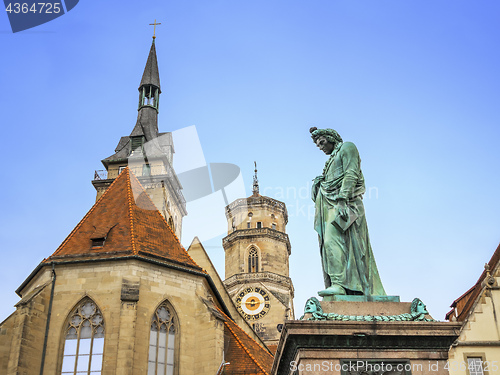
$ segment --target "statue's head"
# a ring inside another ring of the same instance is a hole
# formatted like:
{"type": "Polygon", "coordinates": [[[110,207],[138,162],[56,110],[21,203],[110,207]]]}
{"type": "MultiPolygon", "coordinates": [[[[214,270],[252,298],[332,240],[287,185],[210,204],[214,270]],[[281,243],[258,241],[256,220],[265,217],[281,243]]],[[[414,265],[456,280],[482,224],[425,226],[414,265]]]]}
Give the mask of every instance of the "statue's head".
{"type": "Polygon", "coordinates": [[[419,298],[415,298],[412,302],[411,307],[411,311],[412,313],[416,313],[420,315],[423,314],[425,315],[429,313],[428,312],[425,305],[419,298]]]}
{"type": "Polygon", "coordinates": [[[342,143],[342,139],[336,131],[332,129],[317,129],[315,126],[310,129],[311,136],[316,145],[322,150],[325,154],[330,155],[338,144],[342,143]]]}
{"type": "Polygon", "coordinates": [[[312,297],[308,299],[305,306],[304,313],[323,313],[323,311],[319,301],[316,297],[312,297]]]}

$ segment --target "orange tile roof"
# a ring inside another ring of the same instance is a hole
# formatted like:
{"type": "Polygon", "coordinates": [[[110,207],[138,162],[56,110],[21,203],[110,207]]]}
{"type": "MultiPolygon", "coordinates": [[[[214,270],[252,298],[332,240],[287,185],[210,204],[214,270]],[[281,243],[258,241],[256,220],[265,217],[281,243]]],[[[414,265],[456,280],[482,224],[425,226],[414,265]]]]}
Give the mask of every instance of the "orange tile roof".
{"type": "Polygon", "coordinates": [[[277,350],[278,346],[277,344],[273,345],[267,345],[268,348],[270,352],[275,354],[277,350]]]}
{"type": "Polygon", "coordinates": [[[230,318],[219,309],[220,313],[224,315],[226,319],[225,323],[225,332],[226,340],[230,340],[226,345],[224,360],[228,363],[220,374],[231,375],[243,374],[248,375],[269,375],[273,364],[274,357],[269,351],[261,346],[247,334],[230,318]]]}
{"type": "MultiPolygon", "coordinates": [[[[480,293],[482,289],[482,283],[486,277],[486,270],[484,270],[475,285],[458,298],[451,304],[452,310],[447,313],[445,318],[450,321],[454,315],[457,321],[464,321],[467,317],[469,313],[480,293]]],[[[492,273],[500,261],[500,245],[499,245],[488,263],[490,271],[492,273]]]]}
{"type": "Polygon", "coordinates": [[[165,263],[169,263],[203,272],[182,246],[179,240],[149,197],[133,173],[127,167],[111,185],[58,248],[44,263],[93,259],[105,259],[128,256],[134,256],[152,259],[165,263]],[[92,239],[105,238],[104,245],[100,247],[92,247],[92,239]]]}

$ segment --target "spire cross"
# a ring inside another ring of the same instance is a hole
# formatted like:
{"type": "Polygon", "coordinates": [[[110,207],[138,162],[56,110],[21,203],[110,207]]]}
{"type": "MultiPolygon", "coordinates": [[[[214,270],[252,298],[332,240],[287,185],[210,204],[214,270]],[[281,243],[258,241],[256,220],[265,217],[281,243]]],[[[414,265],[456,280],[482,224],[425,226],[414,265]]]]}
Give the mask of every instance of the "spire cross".
{"type": "Polygon", "coordinates": [[[154,23],[148,25],[153,25],[154,27],[154,32],[153,39],[157,38],[155,37],[155,33],[156,25],[161,25],[161,23],[157,23],[156,20],[156,18],[154,22],[154,23]]]}

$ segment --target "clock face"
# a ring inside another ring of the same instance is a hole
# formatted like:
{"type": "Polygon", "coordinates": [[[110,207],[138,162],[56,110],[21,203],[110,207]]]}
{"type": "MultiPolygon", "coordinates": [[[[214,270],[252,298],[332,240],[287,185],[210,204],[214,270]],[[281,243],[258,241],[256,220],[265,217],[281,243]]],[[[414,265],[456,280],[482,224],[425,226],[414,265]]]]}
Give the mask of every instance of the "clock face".
{"type": "Polygon", "coordinates": [[[238,309],[245,319],[250,320],[255,320],[259,319],[265,315],[269,311],[270,307],[270,298],[266,291],[259,287],[247,287],[238,294],[236,298],[236,305],[238,309]]]}

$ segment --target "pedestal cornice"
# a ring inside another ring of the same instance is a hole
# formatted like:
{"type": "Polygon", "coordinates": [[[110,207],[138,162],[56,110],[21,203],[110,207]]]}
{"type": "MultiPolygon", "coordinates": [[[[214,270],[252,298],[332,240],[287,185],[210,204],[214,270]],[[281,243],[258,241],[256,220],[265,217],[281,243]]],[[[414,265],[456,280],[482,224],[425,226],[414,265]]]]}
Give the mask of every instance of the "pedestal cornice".
{"type": "Polygon", "coordinates": [[[299,351],[312,351],[333,352],[341,350],[347,350],[354,352],[361,350],[376,350],[421,351],[425,352],[442,351],[446,353],[459,334],[461,323],[441,322],[367,322],[321,321],[305,321],[291,320],[285,322],[271,373],[275,375],[289,374],[290,364],[297,356],[299,351]]]}

